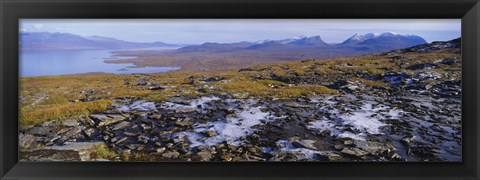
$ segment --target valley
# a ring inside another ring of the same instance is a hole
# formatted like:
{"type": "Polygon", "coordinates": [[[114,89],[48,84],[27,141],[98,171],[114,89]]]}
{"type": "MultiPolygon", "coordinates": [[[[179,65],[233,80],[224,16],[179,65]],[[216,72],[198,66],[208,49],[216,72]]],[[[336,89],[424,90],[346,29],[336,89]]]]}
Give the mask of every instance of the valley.
{"type": "Polygon", "coordinates": [[[124,59],[118,59],[107,60],[108,63],[134,63],[137,67],[154,66],[180,66],[182,70],[191,71],[227,71],[239,68],[249,67],[253,65],[268,64],[311,59],[324,59],[374,53],[409,47],[416,45],[428,43],[423,38],[413,35],[401,35],[388,32],[384,33],[378,33],[356,34],[339,44],[329,44],[323,41],[320,36],[306,36],[277,40],[266,40],[255,42],[221,43],[206,43],[199,45],[192,45],[179,48],[175,50],[163,51],[130,51],[126,50],[113,52],[118,56],[130,56],[136,58],[124,59]]]}

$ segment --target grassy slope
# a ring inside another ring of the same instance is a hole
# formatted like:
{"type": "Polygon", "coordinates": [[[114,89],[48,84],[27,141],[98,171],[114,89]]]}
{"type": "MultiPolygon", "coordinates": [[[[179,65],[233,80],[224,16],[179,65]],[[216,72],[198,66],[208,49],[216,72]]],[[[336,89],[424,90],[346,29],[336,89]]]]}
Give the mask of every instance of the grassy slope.
{"type": "MultiPolygon", "coordinates": [[[[159,91],[152,91],[143,86],[135,86],[135,82],[144,75],[112,75],[108,74],[71,76],[29,77],[20,79],[20,124],[25,125],[33,125],[56,119],[76,118],[80,116],[105,110],[110,103],[112,99],[122,97],[136,97],[158,102],[174,96],[185,96],[194,97],[199,96],[218,95],[224,93],[232,93],[238,98],[256,97],[261,98],[294,98],[305,95],[324,94],[337,94],[338,92],[321,85],[306,84],[302,85],[293,85],[271,79],[273,75],[278,78],[289,79],[291,75],[302,76],[323,77],[327,79],[333,76],[351,74],[363,70],[369,75],[378,75],[388,71],[395,72],[404,72],[412,74],[414,71],[401,68],[399,64],[406,63],[410,65],[430,62],[447,57],[454,57],[461,58],[461,55],[452,50],[443,50],[426,53],[406,53],[401,56],[412,57],[411,59],[397,60],[385,55],[369,55],[314,61],[292,62],[253,66],[249,71],[238,71],[236,64],[220,71],[194,72],[178,71],[174,72],[146,75],[148,82],[157,82],[164,86],[170,86],[171,88],[159,91]],[[226,78],[221,81],[208,83],[197,81],[193,84],[188,83],[190,75],[194,78],[220,76],[226,78]],[[95,90],[91,97],[97,99],[89,102],[81,102],[75,101],[86,97],[81,91],[95,90]],[[132,82],[128,85],[125,84],[125,80],[132,82]],[[346,67],[346,63],[351,64],[346,67]]],[[[446,73],[453,76],[461,73],[461,66],[454,66],[440,65],[440,68],[431,70],[442,73],[449,72],[458,72],[456,73],[446,73]]],[[[366,80],[354,77],[348,79],[363,82],[368,85],[379,87],[389,87],[382,82],[366,80]]]]}

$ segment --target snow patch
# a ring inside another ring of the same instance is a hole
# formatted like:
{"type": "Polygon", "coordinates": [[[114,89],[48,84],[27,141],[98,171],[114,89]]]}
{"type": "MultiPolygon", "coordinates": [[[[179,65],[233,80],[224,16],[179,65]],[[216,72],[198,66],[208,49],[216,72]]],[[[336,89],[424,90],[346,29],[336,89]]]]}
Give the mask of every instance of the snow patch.
{"type": "Polygon", "coordinates": [[[377,108],[373,108],[371,104],[364,104],[366,105],[362,106],[360,110],[350,113],[352,114],[348,114],[340,115],[340,118],[344,119],[343,120],[344,124],[352,125],[354,128],[363,132],[367,132],[371,134],[381,134],[379,130],[380,126],[381,127],[386,125],[382,122],[380,122],[378,118],[373,117],[371,116],[377,113],[381,110],[386,109],[381,107],[377,108]]]}
{"type": "Polygon", "coordinates": [[[346,131],[341,133],[340,133],[336,136],[339,138],[348,138],[356,140],[365,140],[364,136],[366,135],[364,133],[356,134],[353,133],[348,131],[346,131]]]}
{"type": "Polygon", "coordinates": [[[173,138],[187,138],[190,143],[191,143],[190,147],[195,147],[205,145],[205,143],[199,140],[206,137],[204,135],[192,132],[179,132],[172,135],[173,138]]]}
{"type": "Polygon", "coordinates": [[[117,110],[122,111],[130,111],[134,110],[139,111],[149,111],[156,110],[156,106],[155,103],[151,102],[148,102],[144,100],[138,100],[140,101],[136,101],[129,105],[123,106],[117,109],[117,110]]]}
{"type": "Polygon", "coordinates": [[[269,117],[269,113],[260,111],[260,107],[251,107],[237,114],[236,116],[227,118],[226,120],[213,122],[209,122],[205,124],[199,124],[195,126],[195,131],[200,133],[207,131],[215,131],[217,134],[217,136],[211,137],[205,140],[208,145],[212,145],[221,143],[225,141],[230,144],[238,146],[243,142],[239,139],[244,136],[251,135],[255,129],[253,126],[262,124],[261,120],[267,121],[269,120],[273,120],[273,117],[269,117]]]}
{"type": "Polygon", "coordinates": [[[320,152],[315,150],[304,148],[296,148],[290,141],[286,140],[280,140],[276,142],[277,146],[278,147],[279,147],[278,151],[283,152],[292,152],[302,156],[296,156],[300,159],[314,159],[317,155],[321,154],[320,152]]]}
{"type": "MultiPolygon", "coordinates": [[[[226,142],[233,145],[238,146],[244,143],[241,138],[252,134],[256,130],[255,126],[264,124],[269,121],[272,121],[278,118],[272,115],[268,112],[261,112],[262,106],[256,107],[252,106],[257,102],[252,100],[243,100],[245,101],[237,100],[230,102],[246,103],[246,108],[243,110],[232,116],[227,117],[225,120],[203,123],[197,123],[193,125],[194,132],[182,132],[174,134],[174,136],[186,136],[192,144],[190,146],[191,148],[204,145],[213,146],[221,143],[226,142]],[[210,137],[206,137],[202,134],[207,131],[215,131],[217,135],[210,137]]],[[[206,98],[191,104],[192,105],[202,105],[206,102],[213,100],[206,98]]]]}
{"type": "Polygon", "coordinates": [[[322,155],[332,154],[334,152],[330,151],[321,151],[304,148],[299,148],[294,146],[291,141],[285,140],[279,140],[276,142],[277,148],[273,149],[269,148],[264,148],[263,147],[262,152],[266,153],[275,154],[282,152],[286,152],[295,154],[296,157],[300,160],[313,160],[317,158],[317,156],[322,155]]]}
{"type": "Polygon", "coordinates": [[[208,107],[207,103],[212,101],[219,100],[221,99],[218,97],[200,97],[202,98],[195,99],[191,101],[189,105],[180,104],[176,103],[169,102],[165,102],[166,109],[173,110],[179,109],[182,108],[197,108],[199,107],[203,109],[208,107]]]}
{"type": "Polygon", "coordinates": [[[337,129],[335,128],[335,124],[327,120],[317,120],[319,121],[314,121],[310,123],[310,124],[306,126],[311,129],[316,129],[320,131],[320,132],[329,131],[330,131],[330,136],[334,136],[334,135],[339,133],[337,129]]]}
{"type": "Polygon", "coordinates": [[[348,138],[360,140],[364,140],[368,134],[382,134],[380,128],[388,125],[380,121],[384,119],[394,119],[398,118],[402,115],[403,111],[385,105],[368,103],[364,104],[358,109],[345,108],[344,112],[340,112],[337,108],[331,108],[330,103],[324,103],[327,105],[321,107],[329,116],[322,117],[322,119],[311,122],[307,125],[308,129],[316,130],[320,132],[330,132],[330,136],[341,138],[348,138]],[[355,130],[360,132],[356,134],[350,131],[355,130]]]}

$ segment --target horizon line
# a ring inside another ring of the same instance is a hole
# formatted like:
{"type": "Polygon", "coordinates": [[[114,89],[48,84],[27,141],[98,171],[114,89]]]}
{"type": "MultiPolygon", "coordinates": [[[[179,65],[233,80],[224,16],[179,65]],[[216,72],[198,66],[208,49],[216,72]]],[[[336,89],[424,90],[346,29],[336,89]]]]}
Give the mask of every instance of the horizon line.
{"type": "Polygon", "coordinates": [[[343,43],[357,35],[376,34],[380,34],[380,35],[384,34],[389,33],[396,35],[407,36],[416,36],[421,38],[427,42],[428,43],[430,43],[440,41],[448,41],[456,39],[461,38],[461,36],[448,40],[435,40],[428,42],[426,39],[419,35],[413,34],[403,34],[397,33],[390,31],[378,32],[360,33],[356,33],[351,36],[350,37],[340,42],[327,42],[322,39],[323,35],[303,35],[291,37],[287,37],[280,39],[262,39],[254,41],[243,41],[227,42],[223,42],[207,41],[200,43],[172,43],[160,40],[160,41],[141,42],[137,41],[130,41],[113,37],[98,35],[85,36],[73,33],[68,32],[64,32],[38,31],[22,31],[20,28],[19,33],[19,34],[26,33],[39,33],[62,34],[69,34],[79,36],[88,39],[88,37],[96,37],[109,38],[121,41],[133,43],[158,43],[158,42],[175,45],[180,45],[184,46],[193,45],[201,45],[209,43],[226,44],[232,44],[245,42],[254,43],[262,42],[263,43],[271,41],[275,41],[291,39],[300,39],[312,37],[320,37],[321,40],[326,43],[330,45],[334,45],[343,43]]]}

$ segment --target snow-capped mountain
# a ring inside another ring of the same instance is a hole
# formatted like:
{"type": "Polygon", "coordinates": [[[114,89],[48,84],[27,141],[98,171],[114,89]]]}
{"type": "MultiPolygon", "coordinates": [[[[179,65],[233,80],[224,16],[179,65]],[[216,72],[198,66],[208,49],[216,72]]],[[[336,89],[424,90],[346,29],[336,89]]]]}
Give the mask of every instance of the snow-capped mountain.
{"type": "Polygon", "coordinates": [[[366,40],[378,37],[379,35],[380,37],[380,33],[371,33],[363,34],[357,33],[351,37],[350,38],[346,40],[342,43],[340,44],[353,44],[360,43],[366,40]]]}
{"type": "MultiPolygon", "coordinates": [[[[328,44],[319,36],[304,36],[275,40],[267,40],[254,42],[218,43],[212,42],[199,45],[191,45],[180,48],[175,52],[180,53],[193,53],[197,52],[210,53],[220,53],[239,52],[239,54],[256,52],[260,54],[277,53],[281,53],[285,55],[297,55],[303,58],[310,54],[314,57],[321,57],[325,56],[332,57],[336,55],[340,56],[380,52],[404,48],[427,43],[424,39],[419,36],[413,35],[402,35],[388,32],[386,33],[376,33],[356,34],[351,37],[340,44],[328,44]]],[[[22,32],[20,35],[20,45],[23,50],[39,50],[62,49],[132,49],[156,47],[176,46],[160,42],[146,43],[141,43],[129,42],[107,37],[93,36],[87,37],[65,33],[36,33],[22,32]]]]}
{"type": "Polygon", "coordinates": [[[406,46],[406,47],[420,44],[424,44],[427,43],[424,39],[419,36],[415,35],[403,35],[391,32],[386,32],[384,33],[372,33],[360,34],[358,33],[341,43],[343,45],[365,44],[374,45],[393,45],[395,44],[401,46],[406,46]]]}
{"type": "Polygon", "coordinates": [[[311,36],[309,37],[305,37],[289,42],[288,44],[294,45],[309,46],[320,46],[329,45],[325,42],[324,42],[320,36],[311,36]]]}

